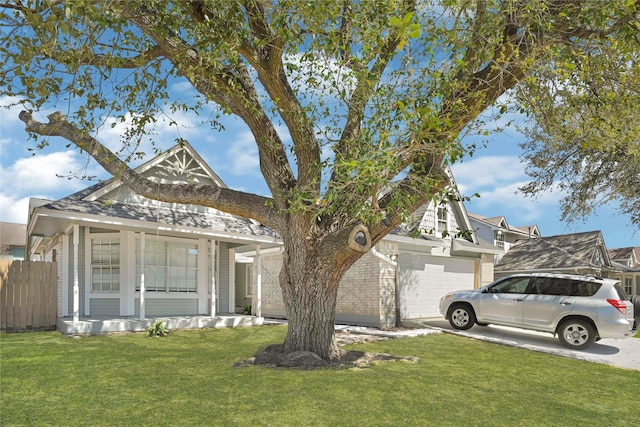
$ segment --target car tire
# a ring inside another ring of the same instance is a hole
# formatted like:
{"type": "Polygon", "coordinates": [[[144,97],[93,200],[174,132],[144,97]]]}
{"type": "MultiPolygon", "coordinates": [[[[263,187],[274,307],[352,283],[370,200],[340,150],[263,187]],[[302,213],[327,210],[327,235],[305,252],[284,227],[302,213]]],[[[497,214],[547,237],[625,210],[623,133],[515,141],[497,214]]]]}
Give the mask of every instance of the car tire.
{"type": "Polygon", "coordinates": [[[580,319],[570,319],[561,323],[558,329],[558,338],[560,342],[564,347],[575,350],[582,350],[587,348],[592,345],[596,338],[596,333],[594,327],[587,321],[580,319]]]}
{"type": "Polygon", "coordinates": [[[476,320],[475,314],[473,310],[469,305],[465,304],[455,304],[450,308],[448,317],[450,325],[455,329],[460,330],[466,330],[470,328],[475,324],[476,320]]]}

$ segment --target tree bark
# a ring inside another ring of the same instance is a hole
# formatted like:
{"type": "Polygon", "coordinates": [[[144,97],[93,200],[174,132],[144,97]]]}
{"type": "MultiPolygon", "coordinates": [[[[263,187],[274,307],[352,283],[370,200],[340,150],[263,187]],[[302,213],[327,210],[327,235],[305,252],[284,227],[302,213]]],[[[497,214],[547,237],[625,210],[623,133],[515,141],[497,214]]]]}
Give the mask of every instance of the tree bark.
{"type": "Polygon", "coordinates": [[[284,344],[284,352],[288,353],[296,351],[311,351],[326,360],[338,359],[341,353],[334,336],[335,322],[335,314],[338,286],[329,269],[318,260],[317,266],[309,264],[305,267],[296,268],[295,263],[285,263],[280,274],[280,284],[287,312],[288,328],[287,334],[284,344]]]}
{"type": "Polygon", "coordinates": [[[311,351],[326,360],[331,360],[341,357],[341,352],[334,337],[336,305],[339,283],[344,274],[363,253],[349,249],[347,243],[348,229],[344,234],[344,238],[331,239],[308,235],[309,227],[295,221],[289,222],[289,228],[283,233],[284,249],[283,264],[279,279],[288,321],[288,330],[283,349],[286,353],[297,351],[311,351]]]}

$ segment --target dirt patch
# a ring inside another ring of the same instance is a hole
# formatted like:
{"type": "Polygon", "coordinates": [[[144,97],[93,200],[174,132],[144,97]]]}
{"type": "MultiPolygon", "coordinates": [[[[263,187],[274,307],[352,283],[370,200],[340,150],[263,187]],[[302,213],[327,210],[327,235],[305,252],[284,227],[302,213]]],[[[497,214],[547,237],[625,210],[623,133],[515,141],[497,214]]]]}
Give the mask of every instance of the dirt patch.
{"type": "MultiPolygon", "coordinates": [[[[386,353],[371,353],[359,351],[343,351],[341,357],[330,361],[324,360],[314,353],[306,351],[301,351],[284,354],[282,345],[271,345],[260,351],[252,358],[234,364],[235,368],[251,366],[260,366],[274,368],[309,370],[316,369],[326,369],[365,368],[374,363],[385,361],[402,361],[414,363],[418,361],[418,357],[408,356],[397,356],[386,353]]],[[[384,340],[389,338],[370,335],[342,333],[336,335],[336,340],[341,347],[347,344],[361,343],[384,340]]]]}

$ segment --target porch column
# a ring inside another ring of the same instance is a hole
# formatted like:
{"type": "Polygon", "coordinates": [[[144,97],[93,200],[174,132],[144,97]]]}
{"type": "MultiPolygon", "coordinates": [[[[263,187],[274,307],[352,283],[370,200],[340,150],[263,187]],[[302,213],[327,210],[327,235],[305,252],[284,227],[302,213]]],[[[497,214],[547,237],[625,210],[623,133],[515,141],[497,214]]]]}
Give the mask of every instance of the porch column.
{"type": "Polygon", "coordinates": [[[70,250],[69,235],[65,233],[62,237],[62,277],[61,298],[62,298],[60,310],[61,317],[69,316],[69,274],[70,276],[69,266],[70,250]]]}
{"type": "Polygon", "coordinates": [[[235,314],[235,285],[236,281],[235,270],[235,249],[229,249],[229,257],[228,268],[229,272],[228,283],[228,307],[227,312],[231,314],[235,314]]]}
{"type": "Polygon", "coordinates": [[[256,308],[255,312],[257,317],[262,317],[261,311],[261,307],[262,303],[261,297],[262,281],[261,282],[262,274],[260,249],[260,245],[257,245],[256,248],[256,295],[256,308]]]}
{"type": "Polygon", "coordinates": [[[216,315],[216,258],[216,243],[215,239],[210,241],[211,249],[211,285],[210,294],[211,292],[210,308],[211,318],[214,318],[216,315]]]}
{"type": "Polygon", "coordinates": [[[79,321],[80,314],[79,299],[79,225],[74,223],[73,230],[73,246],[74,250],[73,267],[74,272],[73,285],[73,319],[74,323],[79,321]]]}
{"type": "Polygon", "coordinates": [[[140,320],[144,320],[146,316],[145,315],[145,266],[144,262],[145,256],[145,232],[140,232],[140,261],[141,265],[140,292],[140,305],[139,310],[140,320]]]}

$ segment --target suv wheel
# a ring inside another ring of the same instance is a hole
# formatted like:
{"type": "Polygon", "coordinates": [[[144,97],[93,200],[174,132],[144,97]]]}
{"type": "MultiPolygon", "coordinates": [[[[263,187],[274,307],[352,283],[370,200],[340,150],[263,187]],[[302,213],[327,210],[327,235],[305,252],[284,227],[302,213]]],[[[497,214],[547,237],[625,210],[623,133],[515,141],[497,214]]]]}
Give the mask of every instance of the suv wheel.
{"type": "Polygon", "coordinates": [[[569,319],[561,324],[558,329],[558,338],[562,345],[570,349],[579,350],[586,349],[595,341],[596,335],[594,328],[590,323],[580,319],[569,319]]]}
{"type": "Polygon", "coordinates": [[[465,304],[454,304],[451,308],[449,312],[449,322],[451,326],[455,329],[462,330],[466,330],[472,327],[476,320],[475,315],[471,307],[465,304]]]}

